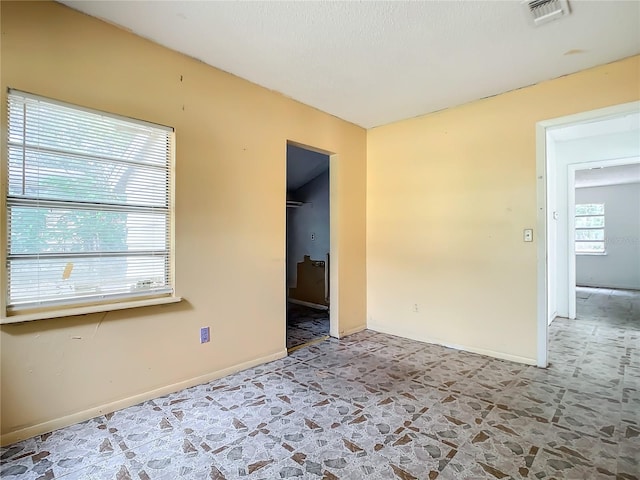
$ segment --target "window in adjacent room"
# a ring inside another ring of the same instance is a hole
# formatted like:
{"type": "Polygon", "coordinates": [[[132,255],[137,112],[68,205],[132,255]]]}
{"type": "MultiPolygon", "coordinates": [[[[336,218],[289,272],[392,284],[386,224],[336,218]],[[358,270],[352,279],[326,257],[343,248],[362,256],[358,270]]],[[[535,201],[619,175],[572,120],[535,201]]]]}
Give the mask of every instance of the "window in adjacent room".
{"type": "Polygon", "coordinates": [[[8,99],[8,141],[6,203],[7,227],[5,268],[5,299],[7,314],[16,314],[34,309],[45,310],[164,297],[173,295],[172,256],[172,199],[173,129],[167,127],[66,104],[10,89],[8,99]]]}
{"type": "Polygon", "coordinates": [[[581,254],[601,254],[605,253],[605,205],[600,203],[594,203],[592,204],[577,204],[575,215],[575,252],[581,254]]]}

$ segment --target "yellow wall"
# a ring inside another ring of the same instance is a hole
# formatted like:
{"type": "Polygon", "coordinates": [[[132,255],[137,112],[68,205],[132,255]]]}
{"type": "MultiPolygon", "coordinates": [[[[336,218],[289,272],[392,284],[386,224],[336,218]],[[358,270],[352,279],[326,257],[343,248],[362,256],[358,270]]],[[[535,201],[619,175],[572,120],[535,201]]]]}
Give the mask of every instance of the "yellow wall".
{"type": "Polygon", "coordinates": [[[1,2],[2,156],[6,155],[6,88],[10,87],[86,106],[175,127],[177,143],[176,168],[176,272],[177,294],[187,299],[181,304],[1,326],[1,442],[6,443],[123,406],[285,354],[285,194],[286,145],[287,139],[338,154],[332,161],[332,212],[337,228],[332,230],[332,254],[338,265],[332,315],[338,314],[338,332],[345,333],[364,328],[366,300],[365,250],[366,138],[365,130],[55,3],[1,2]],[[199,345],[199,327],[211,326],[212,343],[199,345]]]}
{"type": "Polygon", "coordinates": [[[535,125],[537,121],[640,99],[640,56],[449,110],[371,130],[362,129],[54,3],[0,2],[1,7],[2,156],[6,155],[6,88],[11,87],[74,103],[172,126],[176,128],[176,262],[177,294],[187,299],[181,304],[2,326],[0,330],[2,443],[7,443],[285,354],[285,155],[287,139],[339,154],[332,159],[332,257],[340,265],[332,284],[332,315],[339,311],[339,334],[364,328],[366,308],[370,328],[533,363],[536,355],[536,244],[522,243],[522,229],[536,226],[535,125]],[[212,343],[198,344],[200,326],[212,327],[212,343]]]}
{"type": "Polygon", "coordinates": [[[536,228],[536,122],[640,99],[640,56],[631,58],[448,110],[370,130],[367,135],[367,313],[369,328],[534,364],[536,359],[536,234],[534,243],[522,243],[523,228],[536,228]]]}

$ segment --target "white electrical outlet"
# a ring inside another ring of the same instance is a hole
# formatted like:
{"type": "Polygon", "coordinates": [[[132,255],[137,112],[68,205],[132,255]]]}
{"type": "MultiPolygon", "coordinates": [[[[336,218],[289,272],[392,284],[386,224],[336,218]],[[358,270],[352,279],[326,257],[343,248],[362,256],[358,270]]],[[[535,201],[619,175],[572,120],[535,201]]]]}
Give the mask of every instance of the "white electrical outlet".
{"type": "Polygon", "coordinates": [[[524,229],[523,234],[523,238],[524,242],[532,242],[533,240],[533,229],[524,229]]]}
{"type": "Polygon", "coordinates": [[[312,232],[310,235],[310,239],[313,241],[315,241],[316,237],[316,234],[312,232]]]}
{"type": "Polygon", "coordinates": [[[414,304],[413,308],[413,312],[415,313],[419,313],[419,306],[416,302],[416,304],[414,304]]]}

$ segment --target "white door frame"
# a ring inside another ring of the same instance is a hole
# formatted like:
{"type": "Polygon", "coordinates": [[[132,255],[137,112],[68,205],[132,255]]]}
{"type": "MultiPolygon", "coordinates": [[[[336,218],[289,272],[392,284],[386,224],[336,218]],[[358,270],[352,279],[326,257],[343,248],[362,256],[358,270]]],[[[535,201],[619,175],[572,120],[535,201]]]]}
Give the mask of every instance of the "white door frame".
{"type": "Polygon", "coordinates": [[[547,255],[548,251],[547,226],[548,219],[547,215],[548,189],[547,173],[549,169],[547,154],[547,130],[614,117],[640,111],[640,101],[637,101],[542,121],[536,123],[536,167],[537,189],[537,227],[538,231],[537,260],[537,367],[546,368],[548,364],[548,311],[548,274],[547,255]]]}
{"type": "Polygon", "coordinates": [[[577,315],[576,296],[576,268],[575,237],[575,177],[576,171],[595,168],[602,168],[618,166],[640,164],[640,158],[636,157],[625,158],[578,163],[568,165],[568,208],[567,212],[568,226],[568,273],[569,319],[575,319],[577,315]]]}

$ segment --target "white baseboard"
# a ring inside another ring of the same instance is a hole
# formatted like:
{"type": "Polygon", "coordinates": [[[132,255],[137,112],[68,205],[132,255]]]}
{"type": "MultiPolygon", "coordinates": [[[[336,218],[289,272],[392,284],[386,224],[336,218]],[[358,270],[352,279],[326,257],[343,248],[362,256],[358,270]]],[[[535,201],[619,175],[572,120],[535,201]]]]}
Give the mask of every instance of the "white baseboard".
{"type": "Polygon", "coordinates": [[[368,324],[367,328],[376,332],[394,335],[431,344],[433,344],[468,352],[475,353],[487,356],[529,365],[537,365],[536,359],[514,355],[502,352],[481,348],[447,343],[440,340],[431,338],[405,330],[396,328],[390,328],[384,325],[368,324]]]}
{"type": "Polygon", "coordinates": [[[365,325],[360,325],[360,326],[347,330],[340,332],[340,334],[338,338],[343,338],[348,336],[362,331],[366,329],[368,327],[365,325]]]}
{"type": "Polygon", "coordinates": [[[15,431],[5,433],[0,436],[0,445],[5,446],[34,436],[43,434],[99,416],[129,407],[156,398],[188,388],[205,383],[260,365],[286,357],[288,352],[282,349],[281,351],[220,370],[192,378],[105,404],[34,425],[25,427],[15,431]]]}

